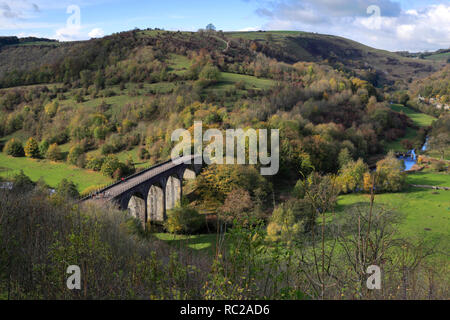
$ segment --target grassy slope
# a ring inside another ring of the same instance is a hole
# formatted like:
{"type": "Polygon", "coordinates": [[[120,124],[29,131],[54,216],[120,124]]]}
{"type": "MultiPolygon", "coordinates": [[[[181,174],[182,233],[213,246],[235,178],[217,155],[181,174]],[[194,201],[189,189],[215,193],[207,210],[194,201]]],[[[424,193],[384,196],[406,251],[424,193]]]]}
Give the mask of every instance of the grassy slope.
{"type": "Polygon", "coordinates": [[[271,31],[269,32],[234,32],[224,33],[231,38],[240,38],[257,41],[267,41],[268,34],[271,34],[275,46],[281,47],[298,61],[312,61],[319,62],[326,59],[331,60],[335,58],[351,69],[356,69],[365,68],[369,66],[378,70],[383,70],[388,81],[403,81],[410,78],[422,78],[430,74],[433,70],[437,70],[443,65],[443,61],[421,60],[403,57],[393,52],[372,48],[352,40],[336,36],[322,34],[293,31],[271,31]]]}
{"type": "MultiPolygon", "coordinates": [[[[424,234],[435,240],[444,239],[440,245],[448,247],[450,236],[449,230],[450,220],[450,191],[438,191],[416,188],[410,188],[405,191],[400,193],[381,194],[376,196],[376,202],[384,205],[388,208],[396,210],[406,215],[404,222],[400,224],[399,229],[402,234],[408,237],[414,237],[418,235],[424,234]]],[[[425,173],[419,173],[408,175],[408,184],[421,184],[445,186],[450,187],[450,174],[425,173]]],[[[344,212],[346,208],[351,205],[362,202],[369,203],[370,200],[368,195],[355,194],[340,196],[338,204],[338,212],[344,212]]]]}
{"type": "Polygon", "coordinates": [[[428,60],[448,60],[446,59],[450,58],[450,52],[445,52],[447,53],[433,54],[435,55],[426,56],[425,59],[428,60]]]}
{"type": "Polygon", "coordinates": [[[431,124],[437,119],[433,117],[423,113],[418,112],[414,110],[404,106],[403,105],[393,104],[390,108],[397,112],[402,112],[407,115],[407,116],[413,120],[414,124],[420,127],[427,127],[431,125],[431,124]]]}
{"type": "Polygon", "coordinates": [[[411,141],[413,141],[417,136],[417,131],[411,128],[408,128],[407,127],[405,136],[397,140],[389,142],[385,144],[386,150],[403,151],[409,151],[405,149],[401,143],[402,140],[407,139],[411,141]]]}
{"type": "Polygon", "coordinates": [[[275,85],[275,81],[268,79],[257,78],[257,77],[232,73],[222,72],[221,77],[218,83],[208,88],[208,90],[216,90],[221,91],[235,88],[235,84],[238,82],[244,82],[246,89],[267,89],[275,85]]]}
{"type": "Polygon", "coordinates": [[[175,235],[164,233],[158,233],[154,235],[157,237],[157,238],[177,247],[186,247],[192,249],[196,251],[204,252],[210,254],[214,254],[216,249],[216,240],[217,234],[188,235],[175,235]]]}
{"type": "MultiPolygon", "coordinates": [[[[416,126],[421,127],[426,127],[431,126],[435,118],[426,114],[418,112],[402,105],[394,104],[390,106],[392,110],[398,112],[402,112],[408,116],[413,121],[416,126]]],[[[402,146],[401,141],[405,139],[412,141],[417,137],[417,131],[411,128],[407,128],[405,136],[399,139],[385,144],[386,150],[403,151],[408,151],[402,146]]]]}
{"type": "Polygon", "coordinates": [[[49,186],[54,187],[63,179],[65,178],[70,180],[77,184],[79,191],[82,191],[88,187],[94,185],[102,185],[113,181],[99,173],[98,173],[77,168],[66,163],[57,163],[44,160],[34,160],[26,158],[15,158],[7,156],[3,153],[0,153],[0,167],[10,169],[8,170],[1,170],[0,175],[4,177],[10,177],[21,170],[34,181],[36,181],[43,177],[45,181],[49,186]]]}

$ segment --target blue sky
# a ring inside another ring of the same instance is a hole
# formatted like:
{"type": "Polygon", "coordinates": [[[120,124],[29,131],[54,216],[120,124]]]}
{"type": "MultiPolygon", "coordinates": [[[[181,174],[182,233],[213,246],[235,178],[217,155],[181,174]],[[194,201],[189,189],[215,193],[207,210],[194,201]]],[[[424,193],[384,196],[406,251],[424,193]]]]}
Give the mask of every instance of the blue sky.
{"type": "Polygon", "coordinates": [[[0,35],[37,36],[53,38],[65,41],[87,39],[135,28],[162,28],[168,30],[189,30],[194,31],[204,27],[211,22],[220,30],[299,30],[339,35],[379,48],[391,50],[408,50],[412,51],[433,50],[450,47],[450,1],[424,0],[420,1],[392,0],[230,0],[224,1],[202,0],[168,0],[162,1],[150,0],[146,1],[130,0],[125,1],[113,0],[0,0],[0,35]]]}

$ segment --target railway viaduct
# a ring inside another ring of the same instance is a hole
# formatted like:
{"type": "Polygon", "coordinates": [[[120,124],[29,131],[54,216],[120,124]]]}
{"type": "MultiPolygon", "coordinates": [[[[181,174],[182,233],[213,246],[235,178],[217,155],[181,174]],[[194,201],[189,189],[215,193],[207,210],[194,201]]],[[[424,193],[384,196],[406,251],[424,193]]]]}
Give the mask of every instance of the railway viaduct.
{"type": "Polygon", "coordinates": [[[189,180],[194,179],[201,172],[202,164],[195,164],[195,156],[186,156],[174,160],[170,160],[137,173],[123,180],[109,186],[81,200],[81,202],[93,201],[99,203],[113,203],[122,210],[128,210],[132,215],[140,220],[145,225],[148,221],[161,222],[165,221],[167,217],[166,212],[176,206],[183,196],[183,180],[189,180]]]}

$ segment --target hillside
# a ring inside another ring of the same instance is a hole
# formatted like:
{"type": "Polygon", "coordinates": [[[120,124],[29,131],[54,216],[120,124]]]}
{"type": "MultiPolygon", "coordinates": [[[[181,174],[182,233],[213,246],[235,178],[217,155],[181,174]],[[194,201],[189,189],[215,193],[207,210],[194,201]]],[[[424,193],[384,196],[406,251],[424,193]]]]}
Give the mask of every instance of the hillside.
{"type": "Polygon", "coordinates": [[[351,40],[340,37],[313,33],[279,31],[281,32],[239,32],[226,34],[233,38],[241,38],[255,41],[265,47],[262,52],[275,56],[280,53],[282,59],[291,63],[299,61],[325,62],[334,67],[347,71],[352,72],[377,86],[388,84],[393,84],[397,81],[405,83],[411,79],[420,78],[441,67],[442,64],[403,57],[395,53],[372,48],[351,40]]]}
{"type": "Polygon", "coordinates": [[[448,192],[433,187],[449,187],[448,158],[450,113],[434,117],[419,112],[411,103],[408,85],[428,76],[433,86],[430,95],[441,93],[445,69],[435,72],[441,64],[406,58],[337,37],[296,32],[225,33],[212,31],[170,32],[159,30],[132,30],[93,40],[70,43],[50,43],[42,39],[20,43],[10,38],[0,52],[0,267],[0,298],[17,299],[235,299],[239,300],[294,299],[430,299],[448,296],[448,192]],[[228,130],[246,130],[250,140],[237,138],[245,152],[244,166],[228,153],[226,164],[212,163],[193,168],[171,162],[180,128],[195,134],[193,139],[182,136],[184,152],[192,152],[200,142],[205,152],[220,159],[222,137],[228,130]],[[368,292],[361,287],[362,274],[367,266],[383,266],[383,290],[368,292]],[[66,290],[67,265],[83,267],[84,290],[66,290]],[[392,151],[407,151],[417,148],[419,173],[406,172],[405,162],[392,151]],[[264,158],[270,154],[273,175],[263,175],[264,158]],[[254,141],[260,163],[250,163],[254,141]],[[203,138],[196,135],[198,121],[202,123],[203,138]],[[425,158],[422,146],[427,142],[430,157],[425,158]],[[264,150],[264,130],[270,135],[264,150]],[[99,191],[114,183],[105,193],[99,191]]]}
{"type": "Polygon", "coordinates": [[[378,50],[341,37],[311,33],[289,31],[216,33],[212,35],[205,33],[197,34],[189,32],[172,32],[156,30],[125,32],[98,40],[70,43],[51,42],[44,39],[31,39],[4,41],[8,45],[0,46],[0,80],[8,79],[3,86],[40,83],[46,82],[39,79],[23,79],[19,81],[11,80],[11,74],[16,75],[16,71],[22,72],[45,68],[61,64],[68,57],[79,55],[81,51],[90,51],[103,41],[112,41],[118,37],[126,37],[131,38],[124,49],[128,50],[157,41],[169,41],[173,46],[177,43],[189,43],[188,47],[204,48],[224,53],[234,58],[243,58],[259,52],[275,60],[291,64],[298,62],[314,62],[328,65],[334,68],[368,81],[377,87],[395,84],[400,87],[404,87],[414,79],[424,77],[437,70],[442,66],[442,62],[421,60],[404,57],[398,54],[382,50],[378,50]]]}

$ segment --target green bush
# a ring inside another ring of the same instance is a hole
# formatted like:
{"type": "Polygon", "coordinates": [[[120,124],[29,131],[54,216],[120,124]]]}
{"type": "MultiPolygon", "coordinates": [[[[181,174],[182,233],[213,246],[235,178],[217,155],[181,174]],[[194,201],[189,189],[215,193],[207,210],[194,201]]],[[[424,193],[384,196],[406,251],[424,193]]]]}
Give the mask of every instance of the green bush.
{"type": "Polygon", "coordinates": [[[56,189],[56,195],[62,198],[67,199],[75,199],[79,197],[80,196],[76,186],[73,182],[66,179],[63,179],[58,185],[56,189]]]}
{"type": "Polygon", "coordinates": [[[87,159],[86,168],[89,169],[99,172],[97,171],[101,171],[102,166],[105,160],[105,158],[103,157],[91,157],[87,159]]]}
{"type": "Polygon", "coordinates": [[[9,155],[15,157],[22,157],[26,154],[24,154],[24,149],[21,142],[13,138],[7,142],[4,148],[4,152],[9,155]]]}
{"type": "Polygon", "coordinates": [[[168,218],[164,225],[167,231],[174,234],[192,234],[198,232],[203,226],[205,219],[195,209],[184,207],[177,207],[167,212],[168,218]]]}
{"type": "Polygon", "coordinates": [[[79,158],[80,159],[84,154],[84,150],[81,146],[77,145],[78,146],[73,146],[70,150],[67,159],[68,162],[73,165],[77,165],[80,164],[79,158]]]}
{"type": "Polygon", "coordinates": [[[114,172],[118,169],[120,168],[120,162],[116,156],[111,155],[106,157],[101,167],[101,171],[103,175],[111,177],[113,177],[114,172]]]}
{"type": "Polygon", "coordinates": [[[41,157],[45,157],[50,145],[48,141],[45,138],[44,141],[43,139],[39,145],[39,149],[41,157]]]}
{"type": "Polygon", "coordinates": [[[13,185],[14,189],[19,190],[22,192],[25,192],[33,189],[35,185],[33,181],[27,176],[24,173],[22,169],[19,174],[16,174],[13,178],[13,185]]]}
{"type": "Polygon", "coordinates": [[[46,158],[52,161],[58,161],[62,159],[62,154],[60,149],[56,143],[52,144],[52,146],[51,144],[46,153],[46,158]]]}

